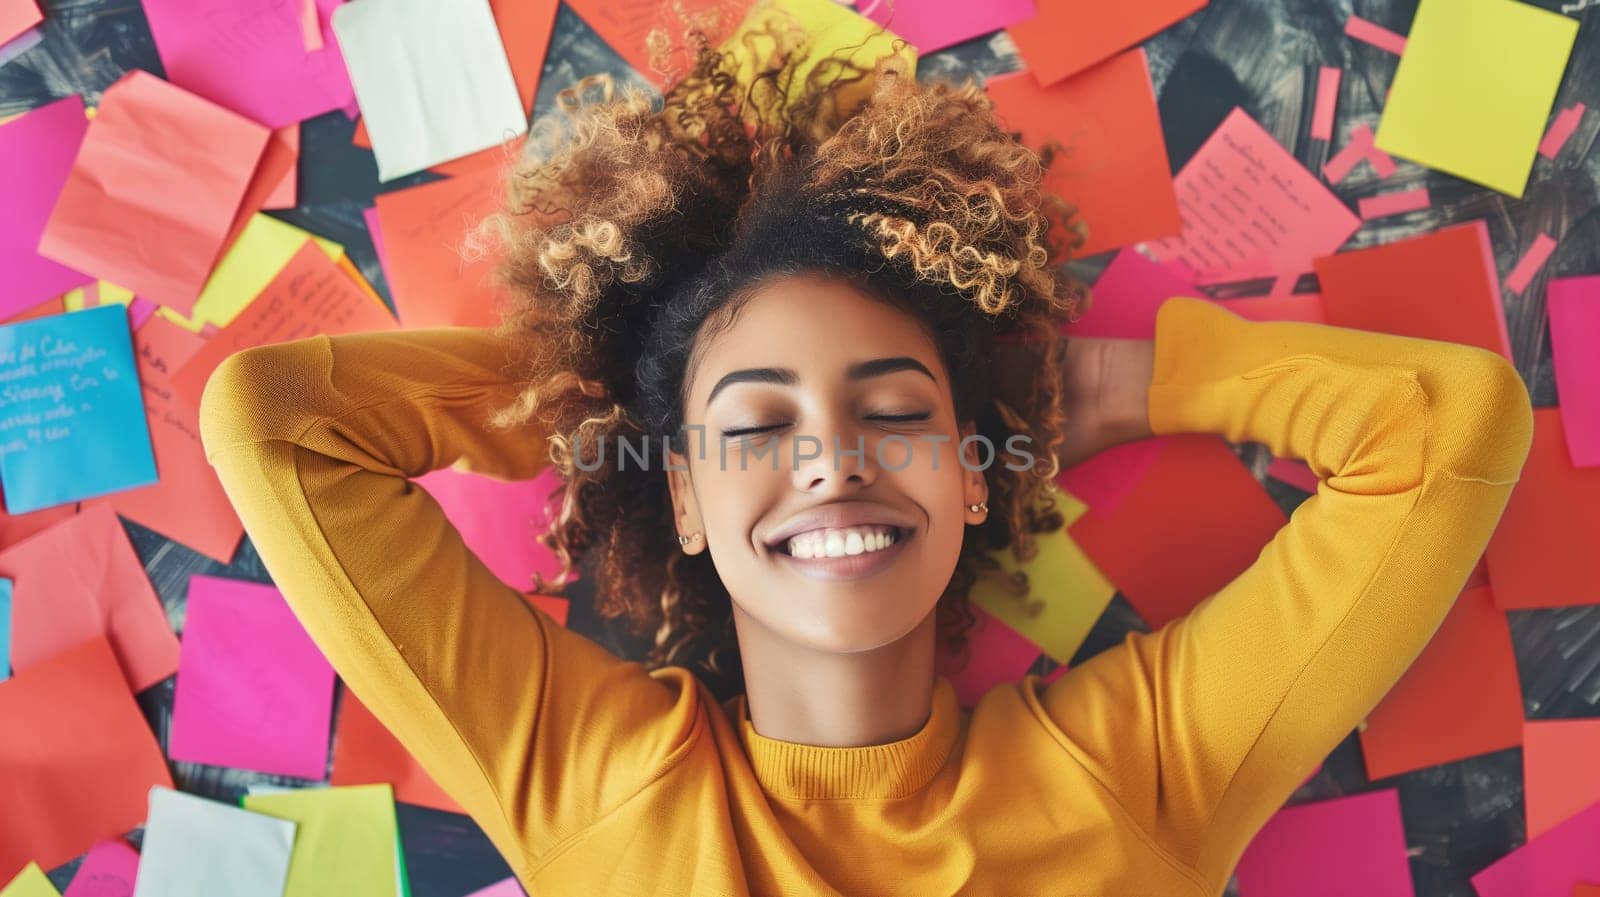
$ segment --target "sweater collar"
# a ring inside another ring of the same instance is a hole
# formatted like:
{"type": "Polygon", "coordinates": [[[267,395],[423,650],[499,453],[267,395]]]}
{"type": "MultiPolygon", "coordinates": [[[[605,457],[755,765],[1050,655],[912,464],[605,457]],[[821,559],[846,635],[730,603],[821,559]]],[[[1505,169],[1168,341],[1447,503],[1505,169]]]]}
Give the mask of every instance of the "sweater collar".
{"type": "Polygon", "coordinates": [[[765,791],[776,797],[794,799],[898,798],[914,793],[930,782],[946,762],[960,734],[961,714],[953,686],[944,676],[936,676],[930,716],[919,731],[897,742],[857,747],[826,747],[783,741],[758,734],[750,720],[744,693],[734,698],[735,724],[755,775],[765,791]]]}

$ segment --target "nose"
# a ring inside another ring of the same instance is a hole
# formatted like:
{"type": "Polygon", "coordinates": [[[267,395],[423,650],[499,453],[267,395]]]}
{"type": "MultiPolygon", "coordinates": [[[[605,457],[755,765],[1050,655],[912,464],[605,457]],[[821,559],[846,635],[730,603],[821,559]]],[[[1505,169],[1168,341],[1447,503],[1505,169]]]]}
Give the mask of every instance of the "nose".
{"type": "Polygon", "coordinates": [[[850,491],[868,486],[875,482],[878,472],[875,446],[860,427],[852,421],[830,416],[826,421],[819,416],[814,424],[797,435],[793,441],[792,475],[795,488],[807,492],[850,491]]]}

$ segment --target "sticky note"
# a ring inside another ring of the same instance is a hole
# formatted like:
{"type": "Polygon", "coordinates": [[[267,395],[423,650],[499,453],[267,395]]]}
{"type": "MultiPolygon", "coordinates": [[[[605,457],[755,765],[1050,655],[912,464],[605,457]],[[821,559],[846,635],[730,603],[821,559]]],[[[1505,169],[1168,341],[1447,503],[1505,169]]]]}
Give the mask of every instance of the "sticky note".
{"type": "Polygon", "coordinates": [[[24,31],[10,40],[0,44],[0,66],[7,64],[33,48],[43,42],[43,33],[42,26],[35,26],[24,31]]]}
{"type": "Polygon", "coordinates": [[[1534,434],[1530,452],[1486,550],[1486,562],[1494,585],[1496,602],[1502,610],[1573,606],[1596,603],[1596,584],[1600,582],[1600,552],[1595,552],[1593,534],[1600,531],[1600,467],[1574,468],[1568,453],[1561,408],[1534,408],[1534,434]]]}
{"type": "Polygon", "coordinates": [[[1032,18],[1036,15],[1035,0],[996,0],[986,3],[972,3],[959,0],[863,0],[855,5],[857,12],[906,39],[924,55],[1032,18]]]}
{"type": "Polygon", "coordinates": [[[459,803],[439,786],[406,749],[371,712],[353,691],[346,687],[340,702],[337,730],[334,742],[331,783],[336,786],[387,783],[393,787],[393,799],[454,813],[466,813],[459,803]]]}
{"type": "Polygon", "coordinates": [[[1235,108],[1174,179],[1184,228],[1181,236],[1148,243],[1149,254],[1157,261],[1181,261],[1195,271],[1200,283],[1308,271],[1313,257],[1335,251],[1361,225],[1358,218],[1242,109],[1235,108]]]}
{"type": "Polygon", "coordinates": [[[36,862],[30,862],[8,883],[0,887],[0,897],[62,897],[36,862]]]}
{"type": "Polygon", "coordinates": [[[488,327],[498,323],[497,304],[500,293],[489,284],[494,258],[467,261],[461,251],[468,230],[496,209],[502,179],[496,170],[487,170],[377,195],[375,202],[389,264],[386,270],[400,325],[408,329],[442,326],[488,327]]]}
{"type": "Polygon", "coordinates": [[[1146,240],[1178,236],[1182,224],[1144,49],[1138,48],[1114,57],[1069,79],[1044,88],[1027,72],[990,78],[984,85],[1006,130],[1020,132],[1024,143],[1040,152],[1050,143],[1051,162],[1043,188],[1060,196],[1078,208],[1074,220],[1087,226],[1086,242],[1073,252],[1082,257],[1146,240]]]}
{"type": "Polygon", "coordinates": [[[1534,838],[1552,829],[1571,816],[1600,801],[1600,766],[1593,762],[1600,753],[1600,719],[1566,719],[1562,720],[1525,721],[1523,731],[1524,798],[1527,837],[1534,838]]]}
{"type": "MultiPolygon", "coordinates": [[[[652,68],[647,40],[653,29],[662,29],[662,34],[673,46],[687,43],[683,33],[690,23],[704,23],[708,34],[727,34],[739,24],[755,4],[752,0],[686,0],[681,7],[688,16],[687,22],[679,19],[672,6],[648,0],[572,0],[569,5],[587,25],[636,72],[659,87],[665,87],[672,79],[669,73],[652,68]]],[[[688,64],[681,49],[673,60],[680,68],[688,64]]]]}
{"type": "Polygon", "coordinates": [[[1207,0],[1149,0],[1137,3],[1104,3],[1093,0],[1039,0],[1037,17],[1015,24],[1007,29],[1028,67],[1041,84],[1049,85],[1082,71],[1182,20],[1205,6],[1207,0]]]}
{"type": "Polygon", "coordinates": [[[1391,243],[1317,258],[1313,265],[1321,283],[1327,323],[1337,326],[1472,345],[1498,353],[1511,360],[1506,321],[1487,226],[1480,219],[1391,243]]]}
{"type": "Polygon", "coordinates": [[[243,527],[216,474],[206,459],[200,439],[197,411],[174,393],[172,379],[177,370],[206,343],[206,339],[158,316],[134,335],[137,363],[157,468],[161,475],[158,482],[93,500],[106,502],[120,514],[226,565],[230,562],[243,536],[243,527]]]}
{"type": "Polygon", "coordinates": [[[1521,742],[1523,715],[1522,693],[1506,615],[1495,606],[1492,590],[1486,585],[1464,590],[1423,652],[1368,716],[1360,739],[1369,781],[1518,746],[1521,742]]]}
{"type": "Polygon", "coordinates": [[[1506,281],[1506,288],[1516,294],[1524,291],[1538,271],[1550,257],[1557,245],[1555,239],[1544,233],[1538,233],[1508,275],[1506,281]]]}
{"type": "Polygon", "coordinates": [[[1019,681],[1039,656],[1038,646],[991,614],[981,608],[973,608],[974,623],[966,633],[967,645],[963,657],[951,655],[941,644],[936,663],[936,673],[949,679],[956,693],[958,706],[971,709],[989,691],[998,686],[1019,681]]]}
{"type": "MultiPolygon", "coordinates": [[[[276,151],[290,157],[291,163],[262,202],[260,209],[293,209],[297,203],[298,187],[298,163],[300,152],[300,125],[296,123],[275,129],[263,158],[276,151]]],[[[258,167],[258,177],[262,173],[258,167]]],[[[240,222],[236,216],[236,226],[240,222]]]]}
{"type": "Polygon", "coordinates": [[[40,107],[0,126],[0,195],[6,196],[6,213],[0,217],[0,320],[6,319],[43,301],[94,280],[89,275],[39,255],[37,246],[57,197],[65,183],[88,126],[81,97],[75,95],[40,107]]]}
{"type": "Polygon", "coordinates": [[[381,181],[388,181],[501,143],[526,132],[528,124],[500,35],[486,0],[466,0],[445,6],[428,0],[385,2],[355,0],[338,6],[332,13],[333,29],[342,48],[362,114],[373,141],[381,181]]]}
{"type": "Polygon", "coordinates": [[[4,483],[7,512],[17,514],[151,483],[157,478],[132,347],[126,309],[111,305],[0,326],[0,369],[7,370],[5,415],[0,416],[0,478],[4,483]]]}
{"type": "Polygon", "coordinates": [[[136,68],[107,89],[38,245],[40,254],[99,278],[118,283],[151,300],[188,315],[223,246],[223,241],[270,135],[269,129],[136,68]],[[138,190],[116,189],[114,185],[138,184],[138,190]]]}
{"type": "Polygon", "coordinates": [[[11,677],[12,606],[13,581],[8,578],[0,577],[0,683],[11,677]]]}
{"type": "Polygon", "coordinates": [[[1134,250],[1126,249],[1117,254],[1094,283],[1088,308],[1082,312],[1078,321],[1063,324],[1061,331],[1070,337],[1153,339],[1156,310],[1166,299],[1178,296],[1204,298],[1204,294],[1177,268],[1152,261],[1134,250]]]}
{"type": "Polygon", "coordinates": [[[1376,147],[1520,199],[1578,29],[1577,20],[1518,0],[1421,0],[1376,133],[1376,147]]]}
{"type": "Polygon", "coordinates": [[[200,575],[191,576],[168,750],[171,758],[316,780],[325,778],[333,696],[333,670],[274,586],[200,575]]]}
{"type": "Polygon", "coordinates": [[[382,234],[381,226],[376,207],[363,209],[363,219],[365,223],[382,271],[386,281],[390,278],[387,254],[382,234]]]}
{"type": "Polygon", "coordinates": [[[1390,788],[1342,798],[1295,805],[1279,810],[1258,832],[1240,858],[1235,870],[1241,894],[1359,894],[1371,897],[1410,897],[1414,894],[1398,791],[1390,788]]]}
{"type": "Polygon", "coordinates": [[[335,263],[346,254],[341,245],[264,214],[255,214],[220,260],[205,285],[190,314],[181,315],[166,307],[160,308],[157,313],[195,333],[201,333],[206,325],[224,328],[281,272],[307,239],[311,239],[335,263]]]}
{"type": "Polygon", "coordinates": [[[6,549],[39,533],[76,514],[79,509],[79,504],[65,504],[21,515],[9,515],[0,510],[0,550],[6,549]]]}
{"type": "Polygon", "coordinates": [[[0,0],[0,43],[7,42],[43,21],[43,17],[35,0],[0,0]]]}
{"type": "Polygon", "coordinates": [[[1554,371],[1567,447],[1574,467],[1600,467],[1600,359],[1596,358],[1593,347],[1600,344],[1600,276],[1552,279],[1548,284],[1546,294],[1554,371]]]}
{"type": "Polygon", "coordinates": [[[220,893],[235,897],[283,897],[291,857],[296,841],[296,823],[167,788],[150,788],[148,795],[148,815],[134,897],[214,897],[220,893]]]}
{"type": "Polygon", "coordinates": [[[1345,35],[1398,56],[1404,53],[1407,45],[1407,38],[1372,22],[1351,14],[1346,21],[1345,35]]]}
{"type": "Polygon", "coordinates": [[[1363,221],[1429,208],[1431,200],[1426,186],[1408,190],[1387,192],[1359,199],[1358,208],[1363,221]]]}
{"type": "Polygon", "coordinates": [[[438,501],[470,550],[506,584],[519,591],[531,591],[535,572],[553,580],[560,570],[559,561],[551,550],[536,541],[547,529],[559,508],[561,483],[553,466],[532,479],[511,482],[443,467],[414,480],[438,501]]]}
{"type": "Polygon", "coordinates": [[[1163,438],[1149,438],[1119,444],[1100,451],[1081,462],[1064,469],[1056,478],[1057,484],[1090,507],[1104,513],[1114,512],[1159,454],[1163,444],[1163,438]]]}
{"type": "Polygon", "coordinates": [[[398,894],[396,859],[398,833],[392,788],[386,784],[304,789],[265,794],[248,794],[243,801],[245,809],[296,822],[298,829],[284,897],[320,897],[327,894],[357,894],[381,897],[398,894]]]}
{"type": "Polygon", "coordinates": [[[196,351],[173,376],[174,389],[196,410],[206,383],[213,371],[230,355],[245,348],[295,340],[318,334],[334,334],[395,329],[397,325],[393,318],[310,241],[306,241],[285,267],[237,317],[196,351]]]}
{"type": "MultiPolygon", "coordinates": [[[[914,76],[918,49],[900,36],[833,0],[769,0],[757,3],[718,49],[731,56],[738,85],[751,85],[757,72],[752,50],[763,59],[775,48],[775,40],[761,32],[770,25],[781,34],[798,27],[805,31],[806,46],[783,74],[788,83],[802,85],[824,60],[843,59],[869,73],[881,58],[896,55],[904,64],[907,73],[914,76]]],[[[823,119],[853,108],[870,96],[874,80],[865,74],[860,81],[841,87],[830,95],[830,108],[821,111],[823,119]]],[[[796,90],[787,95],[791,108],[804,92],[796,90]]],[[[831,74],[834,68],[823,70],[831,74]]]]}
{"type": "Polygon", "coordinates": [[[137,877],[139,854],[121,838],[99,840],[95,843],[79,866],[62,897],[131,897],[137,877]]]}
{"type": "Polygon", "coordinates": [[[1480,897],[1569,897],[1575,882],[1600,880],[1600,851],[1594,848],[1600,841],[1600,803],[1595,803],[1573,815],[1473,876],[1471,881],[1480,897]]]}
{"type": "Polygon", "coordinates": [[[1309,493],[1316,493],[1320,480],[1303,459],[1283,458],[1273,458],[1267,469],[1267,475],[1282,482],[1287,483],[1309,493]]]}
{"type": "Polygon", "coordinates": [[[525,892],[515,878],[511,876],[487,887],[471,893],[466,897],[526,897],[525,892]]]}
{"type": "MultiPolygon", "coordinates": [[[[1075,654],[1117,590],[1062,528],[1051,532],[1035,534],[1039,554],[1025,564],[1019,564],[1007,548],[991,553],[1004,572],[1026,571],[1031,589],[1026,596],[1017,597],[993,578],[980,578],[973,586],[970,597],[972,604],[985,610],[1022,635],[1057,662],[1066,663],[1075,654]]],[[[1072,499],[1058,496],[1058,504],[1072,499]]]]}
{"type": "Polygon", "coordinates": [[[1283,296],[1249,297],[1216,301],[1220,305],[1248,320],[1263,321],[1299,321],[1311,323],[1326,323],[1325,307],[1321,293],[1300,293],[1283,296]]]}
{"type": "Polygon", "coordinates": [[[1313,118],[1309,133],[1312,138],[1324,140],[1331,140],[1342,70],[1335,67],[1322,66],[1319,70],[1318,84],[1316,90],[1313,118]]]}
{"type": "Polygon", "coordinates": [[[0,575],[13,580],[13,630],[12,663],[19,673],[94,635],[107,636],[117,654],[130,690],[140,692],[177,671],[178,643],[155,592],[116,515],[106,505],[92,505],[0,553],[0,575]]]}
{"type": "Polygon", "coordinates": [[[1282,511],[1221,438],[1208,434],[1184,434],[1165,437],[1161,451],[1117,508],[1108,513],[1092,508],[1067,528],[1072,539],[1134,607],[1153,631],[1189,611],[1202,599],[1218,591],[1250,566],[1286,520],[1282,511]]]}
{"type": "Polygon", "coordinates": [[[22,669],[0,686],[0,720],[5,720],[5,763],[0,763],[0,793],[6,794],[6,812],[0,815],[0,880],[10,878],[30,860],[52,869],[78,856],[98,839],[118,837],[144,822],[145,796],[150,786],[173,784],[155,737],[126,685],[111,645],[101,636],[93,636],[56,653],[35,666],[22,669]]]}
{"type": "Polygon", "coordinates": [[[1555,117],[1538,146],[1538,153],[1547,158],[1554,159],[1579,125],[1586,110],[1585,104],[1580,102],[1563,110],[1555,117]]]}

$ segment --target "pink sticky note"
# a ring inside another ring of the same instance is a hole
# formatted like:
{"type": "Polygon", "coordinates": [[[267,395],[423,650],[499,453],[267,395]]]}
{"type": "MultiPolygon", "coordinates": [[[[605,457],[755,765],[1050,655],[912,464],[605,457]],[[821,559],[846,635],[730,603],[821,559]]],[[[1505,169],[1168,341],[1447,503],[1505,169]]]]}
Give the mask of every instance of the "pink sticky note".
{"type": "Polygon", "coordinates": [[[1353,15],[1347,19],[1345,31],[1346,35],[1396,55],[1404,54],[1406,38],[1394,32],[1353,15]]]}
{"type": "Polygon", "coordinates": [[[1314,493],[1318,490],[1319,480],[1303,459],[1274,458],[1268,466],[1267,475],[1308,492],[1314,493]]]}
{"type": "Polygon", "coordinates": [[[1551,335],[1554,371],[1567,447],[1574,467],[1600,466],[1600,357],[1594,350],[1600,343],[1600,275],[1586,277],[1552,279],[1547,286],[1547,310],[1551,335]]]}
{"type": "Polygon", "coordinates": [[[376,207],[372,207],[363,210],[363,218],[367,225],[371,239],[386,280],[389,276],[389,268],[379,218],[376,207]]]}
{"type": "Polygon", "coordinates": [[[1413,897],[1414,892],[1397,790],[1391,788],[1354,796],[1283,808],[1258,832],[1236,866],[1240,893],[1248,895],[1294,894],[1298,897],[1329,897],[1358,894],[1368,897],[1413,897]]]}
{"type": "Polygon", "coordinates": [[[967,632],[969,660],[958,668],[956,659],[941,650],[935,662],[938,673],[949,678],[956,691],[959,705],[970,709],[993,687],[1019,681],[1040,654],[1039,647],[1011,627],[981,608],[973,605],[972,610],[977,622],[967,632]]]}
{"type": "Polygon", "coordinates": [[[962,2],[958,0],[861,0],[856,5],[856,11],[906,40],[924,55],[972,38],[992,32],[1034,17],[1036,13],[1034,0],[993,0],[983,3],[962,2]]]}
{"type": "Polygon", "coordinates": [[[439,502],[451,523],[461,532],[464,542],[504,583],[524,593],[533,589],[532,576],[535,572],[553,580],[561,567],[555,555],[536,540],[536,536],[546,531],[559,505],[561,483],[553,466],[531,480],[509,482],[445,468],[431,472],[414,480],[439,502]]]}
{"type": "Polygon", "coordinates": [[[1242,109],[1236,107],[1175,178],[1183,224],[1182,235],[1147,244],[1155,261],[1181,260],[1198,273],[1201,283],[1309,270],[1314,257],[1335,251],[1360,225],[1359,219],[1242,109]]]}
{"type": "Polygon", "coordinates": [[[330,13],[344,0],[315,0],[321,47],[308,50],[300,0],[231,0],[197,9],[194,0],[145,0],[144,8],[154,40],[170,81],[221,106],[233,110],[271,128],[282,127],[352,103],[354,96],[343,58],[331,27],[330,13]]]}
{"type": "Polygon", "coordinates": [[[1525,290],[1539,269],[1543,266],[1555,249],[1557,244],[1555,240],[1546,234],[1540,232],[1504,281],[1511,292],[1519,293],[1525,290]]]}
{"type": "Polygon", "coordinates": [[[1569,897],[1576,882],[1600,880],[1600,803],[1596,803],[1528,842],[1470,879],[1480,897],[1569,897]]]}
{"type": "MultiPolygon", "coordinates": [[[[1322,171],[1325,178],[1331,183],[1336,184],[1348,176],[1359,163],[1367,158],[1366,149],[1359,141],[1360,134],[1363,129],[1359,127],[1352,130],[1352,140],[1325,162],[1322,171]]],[[[1369,143],[1371,139],[1370,129],[1365,129],[1369,143]]]]}
{"type": "Polygon", "coordinates": [[[1358,206],[1361,217],[1365,220],[1393,215],[1428,208],[1431,202],[1428,191],[1424,186],[1410,190],[1389,192],[1359,199],[1358,206]]]}
{"type": "Polygon", "coordinates": [[[313,52],[323,49],[324,44],[319,23],[319,13],[316,0],[300,0],[300,5],[302,33],[302,42],[307,52],[313,52]]]}
{"type": "Polygon", "coordinates": [[[1101,451],[1085,460],[1062,471],[1055,480],[1059,486],[1097,512],[1104,514],[1112,513],[1128,495],[1159,454],[1165,440],[1161,438],[1151,438],[1120,444],[1101,451]]]}
{"type": "Polygon", "coordinates": [[[135,296],[129,304],[130,329],[137,330],[147,321],[157,308],[156,304],[140,297],[135,296]]]}
{"type": "Polygon", "coordinates": [[[77,870],[62,897],[132,897],[138,869],[139,854],[122,839],[105,839],[95,843],[77,870]]]}
{"type": "Polygon", "coordinates": [[[1331,140],[1337,99],[1341,78],[1341,69],[1334,67],[1322,67],[1319,72],[1319,76],[1310,136],[1316,139],[1331,140]]]}
{"type": "Polygon", "coordinates": [[[1065,324],[1061,331],[1068,336],[1149,339],[1153,337],[1156,312],[1160,304],[1174,296],[1202,297],[1195,284],[1183,276],[1182,269],[1154,262],[1133,249],[1124,249],[1115,256],[1093,286],[1091,304],[1077,322],[1065,324]]]}
{"type": "Polygon", "coordinates": [[[1397,165],[1392,156],[1380,149],[1370,142],[1372,138],[1368,136],[1369,143],[1366,149],[1366,157],[1380,179],[1392,176],[1397,171],[1397,165]]]}
{"type": "Polygon", "coordinates": [[[465,896],[467,897],[526,897],[525,892],[514,877],[509,877],[496,883],[465,896]]]}
{"type": "Polygon", "coordinates": [[[6,42],[39,24],[43,18],[35,0],[0,0],[0,43],[6,42]]]}
{"type": "Polygon", "coordinates": [[[326,778],[334,672],[274,586],[196,575],[190,581],[182,655],[176,685],[168,754],[169,758],[318,780],[326,778]]]}
{"type": "Polygon", "coordinates": [[[1550,126],[1538,147],[1539,154],[1551,159],[1555,158],[1580,123],[1586,109],[1586,105],[1580,102],[1560,112],[1550,126]]]}
{"type": "Polygon", "coordinates": [[[81,97],[75,95],[40,107],[0,126],[0,196],[5,196],[5,214],[0,216],[0,321],[51,298],[93,281],[91,276],[38,254],[37,246],[57,197],[66,181],[88,126],[81,97]]]}

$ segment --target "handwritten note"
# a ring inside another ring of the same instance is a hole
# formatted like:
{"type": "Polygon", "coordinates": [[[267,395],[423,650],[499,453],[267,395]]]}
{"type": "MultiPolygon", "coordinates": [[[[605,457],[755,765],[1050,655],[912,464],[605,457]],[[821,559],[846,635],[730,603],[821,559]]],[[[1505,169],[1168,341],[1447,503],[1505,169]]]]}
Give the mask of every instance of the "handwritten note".
{"type": "Polygon", "coordinates": [[[66,180],[88,126],[81,97],[75,95],[38,108],[0,126],[0,195],[5,197],[5,214],[0,216],[0,320],[8,317],[92,280],[89,275],[39,255],[36,249],[55,201],[66,180]]]}
{"type": "Polygon", "coordinates": [[[333,692],[333,670],[273,586],[200,575],[191,576],[168,751],[170,758],[311,779],[325,779],[333,692]]]}
{"type": "Polygon", "coordinates": [[[123,840],[117,838],[98,841],[90,850],[74,875],[62,897],[132,897],[137,875],[139,854],[123,840]]]}
{"type": "Polygon", "coordinates": [[[134,897],[215,897],[221,893],[234,897],[282,897],[296,835],[296,823],[171,789],[158,787],[148,790],[148,813],[134,897]]]}
{"type": "Polygon", "coordinates": [[[4,484],[7,513],[16,514],[156,482],[157,475],[133,353],[126,309],[117,304],[0,326],[0,480],[4,484]]]}
{"type": "Polygon", "coordinates": [[[409,329],[437,326],[489,326],[496,322],[497,292],[488,284],[492,259],[466,261],[460,249],[467,230],[494,209],[500,176],[492,169],[470,175],[450,178],[411,188],[379,194],[374,200],[387,258],[386,272],[400,323],[409,329]]]}
{"type": "Polygon", "coordinates": [[[1158,261],[1181,261],[1195,272],[1200,283],[1309,271],[1313,257],[1336,250],[1360,225],[1360,220],[1246,113],[1237,107],[1183,168],[1175,180],[1184,232],[1178,237],[1149,243],[1150,254],[1158,261]]]}

